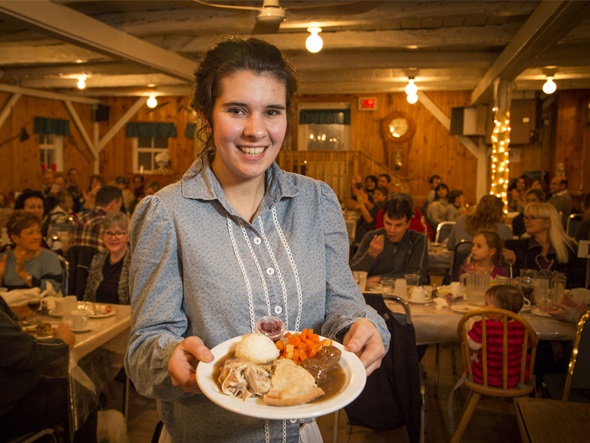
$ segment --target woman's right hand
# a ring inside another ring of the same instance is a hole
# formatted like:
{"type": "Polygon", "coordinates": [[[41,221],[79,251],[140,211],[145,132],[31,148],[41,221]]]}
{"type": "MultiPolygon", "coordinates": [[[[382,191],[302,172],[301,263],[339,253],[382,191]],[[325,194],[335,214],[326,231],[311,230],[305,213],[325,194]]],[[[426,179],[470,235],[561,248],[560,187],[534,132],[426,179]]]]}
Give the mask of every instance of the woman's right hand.
{"type": "Polygon", "coordinates": [[[168,371],[170,375],[173,386],[179,387],[186,392],[197,393],[201,393],[196,380],[195,373],[198,362],[201,361],[208,363],[215,358],[199,337],[193,336],[186,338],[178,344],[172,353],[168,365],[168,371]]]}

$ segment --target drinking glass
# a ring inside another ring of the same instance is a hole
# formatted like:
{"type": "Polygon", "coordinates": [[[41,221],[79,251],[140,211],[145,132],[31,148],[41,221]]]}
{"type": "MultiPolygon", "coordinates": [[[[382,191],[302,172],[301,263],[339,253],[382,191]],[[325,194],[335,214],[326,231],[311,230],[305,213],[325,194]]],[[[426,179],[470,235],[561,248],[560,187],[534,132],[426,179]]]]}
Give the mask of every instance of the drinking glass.
{"type": "Polygon", "coordinates": [[[532,279],[533,293],[535,304],[541,307],[548,307],[552,303],[550,291],[550,275],[545,275],[539,274],[534,278],[532,279]]]}
{"type": "Polygon", "coordinates": [[[412,291],[415,287],[419,285],[420,281],[420,275],[418,274],[404,274],[404,277],[406,281],[408,298],[412,297],[411,296],[412,291]]]}
{"type": "Polygon", "coordinates": [[[383,297],[385,298],[393,296],[395,292],[395,284],[396,278],[392,275],[382,275],[381,277],[382,293],[383,297]]]}
{"type": "Polygon", "coordinates": [[[533,278],[535,278],[537,271],[533,269],[522,269],[520,272],[520,276],[518,280],[522,291],[525,298],[529,300],[534,304],[533,291],[533,278]]]}

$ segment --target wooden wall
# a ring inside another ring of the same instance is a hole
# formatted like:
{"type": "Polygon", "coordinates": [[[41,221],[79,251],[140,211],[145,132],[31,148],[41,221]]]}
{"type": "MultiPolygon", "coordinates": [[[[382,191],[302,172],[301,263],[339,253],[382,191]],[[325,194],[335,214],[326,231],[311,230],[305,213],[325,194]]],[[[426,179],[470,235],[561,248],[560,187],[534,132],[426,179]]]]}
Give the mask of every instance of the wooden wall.
{"type": "MultiPolygon", "coordinates": [[[[409,190],[419,205],[429,190],[427,178],[434,173],[441,175],[450,188],[463,189],[469,203],[475,203],[476,161],[472,154],[419,102],[413,105],[408,104],[403,93],[387,94],[367,94],[377,99],[377,109],[373,111],[358,111],[357,95],[317,95],[300,97],[299,102],[345,102],[351,104],[351,119],[352,149],[362,151],[379,162],[387,164],[389,147],[382,136],[380,128],[382,119],[392,111],[403,111],[412,118],[417,129],[411,142],[394,147],[403,151],[404,171],[408,176],[409,190]]],[[[546,108],[545,115],[548,125],[542,127],[537,140],[529,145],[513,146],[521,150],[521,162],[511,164],[511,177],[516,177],[526,170],[546,170],[552,173],[556,162],[565,163],[572,193],[590,192],[590,174],[583,174],[590,163],[590,154],[588,120],[588,105],[590,90],[575,91],[558,91],[546,108]]],[[[76,166],[84,177],[94,173],[94,164],[89,150],[62,102],[26,96],[22,96],[5,123],[0,129],[0,142],[19,132],[21,127],[26,127],[32,137],[25,142],[13,141],[0,148],[0,192],[18,191],[26,187],[38,188],[40,184],[38,137],[32,133],[34,116],[71,119],[71,137],[67,138],[65,146],[65,169],[76,166]]],[[[150,113],[145,105],[130,121],[174,122],[177,129],[177,137],[168,141],[173,175],[152,177],[164,184],[181,176],[194,159],[194,142],[183,135],[187,122],[197,119],[189,109],[190,97],[160,97],[160,103],[169,102],[150,113]]],[[[123,127],[99,154],[99,171],[109,182],[119,175],[133,176],[132,139],[126,137],[123,127]]],[[[94,138],[94,127],[98,127],[98,139],[102,138],[136,101],[135,97],[102,97],[100,102],[110,107],[109,121],[93,124],[91,105],[79,104],[74,105],[90,138],[94,138]]],[[[452,107],[468,106],[469,91],[430,91],[425,94],[446,116],[450,117],[452,107]]],[[[286,149],[292,149],[297,143],[294,127],[286,149]]],[[[0,92],[0,110],[5,106],[10,94],[0,92]]]]}

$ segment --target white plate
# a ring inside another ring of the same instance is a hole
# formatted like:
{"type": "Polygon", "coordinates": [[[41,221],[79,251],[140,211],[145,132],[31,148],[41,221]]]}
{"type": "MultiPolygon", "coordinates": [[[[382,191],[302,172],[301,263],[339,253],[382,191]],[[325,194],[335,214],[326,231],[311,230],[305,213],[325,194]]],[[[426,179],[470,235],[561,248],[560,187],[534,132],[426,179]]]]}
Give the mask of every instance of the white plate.
{"type": "Polygon", "coordinates": [[[412,298],[408,298],[407,301],[412,304],[419,304],[423,305],[430,304],[434,301],[432,299],[422,300],[413,300],[412,298]]]}
{"type": "Polygon", "coordinates": [[[245,401],[222,393],[218,382],[214,376],[216,362],[221,358],[225,357],[234,350],[236,344],[243,338],[239,336],[224,342],[215,347],[211,351],[215,357],[212,363],[199,362],[196,371],[196,379],[201,390],[211,401],[224,408],[235,413],[256,418],[279,420],[309,418],[323,416],[340,409],[352,402],[362,391],[365,385],[366,379],[365,369],[359,358],[354,354],[345,350],[341,344],[334,342],[332,344],[342,351],[340,363],[346,377],[342,391],[338,394],[323,401],[319,399],[314,402],[295,406],[284,407],[267,405],[259,397],[251,397],[245,401]]]}
{"type": "Polygon", "coordinates": [[[542,311],[539,307],[536,307],[531,310],[531,311],[533,314],[541,317],[552,318],[552,316],[546,312],[542,311]]]}
{"type": "Polygon", "coordinates": [[[481,309],[483,308],[479,306],[469,305],[452,305],[450,308],[452,311],[463,314],[477,309],[481,309]]]}
{"type": "Polygon", "coordinates": [[[97,313],[89,315],[89,318],[93,319],[106,318],[113,316],[116,314],[116,311],[114,310],[111,311],[103,314],[104,313],[97,313]]]}
{"type": "Polygon", "coordinates": [[[92,328],[88,327],[79,329],[72,328],[72,332],[77,333],[82,333],[91,332],[92,330],[92,328]]]}

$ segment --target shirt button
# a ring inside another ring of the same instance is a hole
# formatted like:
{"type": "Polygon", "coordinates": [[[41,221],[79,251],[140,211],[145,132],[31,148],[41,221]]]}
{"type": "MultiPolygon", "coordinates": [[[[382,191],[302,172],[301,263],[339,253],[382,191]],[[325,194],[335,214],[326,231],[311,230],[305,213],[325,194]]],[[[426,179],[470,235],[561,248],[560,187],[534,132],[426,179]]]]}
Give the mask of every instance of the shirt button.
{"type": "Polygon", "coordinates": [[[255,237],[253,241],[255,245],[260,245],[261,243],[261,239],[259,237],[255,237]]]}
{"type": "Polygon", "coordinates": [[[274,307],[274,313],[278,315],[282,313],[282,307],[277,305],[277,306],[274,307]]]}
{"type": "Polygon", "coordinates": [[[274,269],[269,267],[269,268],[266,269],[266,273],[271,276],[274,275],[275,271],[274,269]]]}

